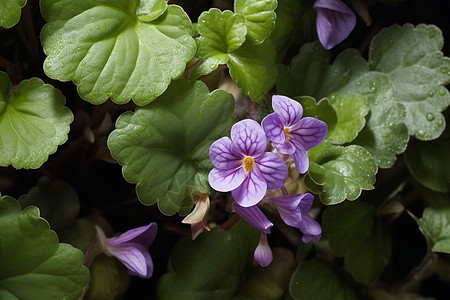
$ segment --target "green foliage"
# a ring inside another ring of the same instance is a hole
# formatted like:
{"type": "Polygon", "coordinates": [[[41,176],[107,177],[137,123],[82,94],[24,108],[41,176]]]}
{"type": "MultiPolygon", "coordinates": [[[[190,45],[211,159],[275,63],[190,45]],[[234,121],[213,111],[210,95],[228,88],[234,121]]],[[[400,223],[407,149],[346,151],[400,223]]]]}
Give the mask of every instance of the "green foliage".
{"type": "Polygon", "coordinates": [[[40,5],[43,16],[48,23],[42,28],[41,39],[43,49],[47,56],[44,65],[44,70],[49,77],[64,81],[71,80],[78,86],[78,92],[82,98],[94,104],[101,104],[110,97],[114,102],[123,104],[132,99],[138,105],[148,104],[164,92],[172,80],[181,76],[188,62],[193,58],[196,48],[192,35],[192,25],[187,15],[179,6],[169,5],[163,14],[152,20],[156,15],[162,12],[160,7],[161,1],[154,3],[156,7],[149,8],[150,1],[145,7],[140,1],[111,0],[99,2],[84,0],[74,2],[70,0],[57,1],[53,0],[43,0],[40,5]],[[142,16],[142,10],[148,14],[142,16]]]}
{"type": "Polygon", "coordinates": [[[12,27],[19,22],[21,14],[21,8],[24,7],[27,1],[25,0],[0,0],[0,26],[8,29],[12,27]]]}
{"type": "Polygon", "coordinates": [[[306,96],[301,97],[296,97],[295,99],[300,102],[303,108],[303,117],[313,117],[320,120],[326,122],[328,129],[327,137],[333,133],[337,123],[337,115],[336,111],[330,103],[327,98],[322,99],[317,103],[314,98],[306,96]]]}
{"type": "Polygon", "coordinates": [[[0,198],[0,254],[0,299],[79,299],[89,278],[89,272],[83,265],[84,258],[82,252],[67,244],[58,243],[58,236],[49,229],[49,225],[43,218],[39,217],[39,210],[32,206],[27,208],[22,211],[17,201],[10,197],[6,196],[0,198]]]}
{"type": "Polygon", "coordinates": [[[346,199],[351,200],[357,199],[363,189],[368,190],[373,189],[377,167],[373,159],[365,149],[356,145],[352,145],[345,147],[332,145],[323,141],[323,143],[307,152],[310,160],[309,172],[305,179],[305,183],[308,188],[314,192],[319,194],[321,201],[326,204],[338,204],[346,199]]]}
{"type": "Polygon", "coordinates": [[[372,41],[369,56],[370,66],[372,70],[386,73],[395,86],[395,101],[403,104],[406,108],[405,124],[408,128],[409,134],[426,141],[435,139],[442,133],[445,127],[445,119],[441,113],[450,103],[450,94],[444,86],[450,82],[450,59],[442,55],[441,49],[443,45],[443,39],[441,31],[436,26],[421,24],[415,27],[409,23],[403,26],[394,25],[381,31],[372,41]]]}
{"type": "Polygon", "coordinates": [[[257,245],[260,234],[244,221],[240,221],[228,231],[217,229],[202,234],[194,241],[186,238],[179,241],[173,250],[171,260],[172,271],[162,276],[158,283],[158,299],[164,300],[175,299],[197,300],[208,299],[224,300],[229,299],[240,290],[240,286],[244,283],[247,273],[252,261],[253,252],[257,245]]]}
{"type": "Polygon", "coordinates": [[[6,73],[0,71],[0,166],[6,166],[11,165],[15,168],[38,168],[47,160],[49,155],[55,152],[58,146],[66,141],[73,115],[69,109],[64,106],[65,99],[61,92],[49,84],[45,84],[38,78],[21,81],[15,90],[11,87],[11,83],[6,73]]]}
{"type": "Polygon", "coordinates": [[[441,207],[429,207],[425,208],[422,218],[417,220],[419,226],[426,238],[432,251],[437,252],[450,253],[450,207],[446,206],[441,207]]]}
{"type": "Polygon", "coordinates": [[[291,279],[290,286],[290,292],[292,297],[297,300],[306,299],[337,300],[356,300],[361,299],[356,291],[346,278],[339,274],[330,266],[326,263],[317,259],[302,261],[298,266],[291,279]]]}
{"type": "Polygon", "coordinates": [[[168,0],[140,0],[137,5],[136,10],[136,14],[139,19],[143,21],[152,21],[156,19],[163,14],[166,10],[168,6],[167,3],[168,0]]]}
{"type": "Polygon", "coordinates": [[[152,204],[157,202],[162,213],[171,215],[177,212],[182,215],[186,214],[191,210],[193,203],[192,192],[199,191],[205,193],[209,191],[207,180],[207,175],[212,166],[209,160],[209,147],[216,140],[226,134],[230,127],[232,121],[230,117],[234,109],[234,101],[232,95],[224,91],[219,90],[209,93],[206,85],[199,81],[189,82],[181,80],[172,83],[169,89],[154,102],[144,107],[137,108],[134,113],[126,111],[117,121],[116,128],[111,134],[108,140],[108,145],[114,158],[123,166],[123,175],[130,182],[138,184],[136,188],[139,199],[145,204],[152,204]]]}

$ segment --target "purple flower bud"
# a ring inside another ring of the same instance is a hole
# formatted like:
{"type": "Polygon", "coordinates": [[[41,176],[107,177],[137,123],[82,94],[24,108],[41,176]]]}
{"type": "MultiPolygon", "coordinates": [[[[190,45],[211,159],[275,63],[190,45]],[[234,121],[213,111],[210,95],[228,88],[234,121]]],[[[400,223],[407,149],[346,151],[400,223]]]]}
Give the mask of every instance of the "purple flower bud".
{"type": "Polygon", "coordinates": [[[341,0],[317,0],[314,5],[314,7],[317,11],[317,15],[316,26],[319,40],[325,49],[330,49],[344,40],[353,30],[356,24],[356,17],[353,11],[348,8],[341,0]]]}
{"type": "Polygon", "coordinates": [[[273,259],[273,255],[270,247],[267,240],[267,236],[265,235],[261,235],[260,241],[257,247],[254,252],[254,257],[255,259],[261,267],[266,267],[271,263],[273,259]]]}
{"type": "Polygon", "coordinates": [[[303,114],[303,109],[300,103],[287,97],[278,95],[272,96],[272,106],[275,112],[265,117],[262,124],[267,137],[281,154],[292,155],[296,167],[299,173],[303,174],[308,170],[309,164],[309,160],[306,151],[320,144],[326,136],[328,129],[326,123],[315,118],[309,117],[301,118],[303,114]]]}
{"type": "Polygon", "coordinates": [[[211,145],[209,153],[212,164],[215,166],[209,174],[208,180],[212,188],[221,192],[226,192],[231,191],[233,197],[239,205],[246,207],[252,206],[258,203],[264,196],[268,188],[273,189],[279,188],[283,186],[287,177],[287,168],[284,162],[278,155],[265,151],[267,144],[266,136],[260,125],[254,120],[247,119],[239,122],[234,125],[231,130],[231,141],[228,137],[224,137],[216,141],[211,145]]]}

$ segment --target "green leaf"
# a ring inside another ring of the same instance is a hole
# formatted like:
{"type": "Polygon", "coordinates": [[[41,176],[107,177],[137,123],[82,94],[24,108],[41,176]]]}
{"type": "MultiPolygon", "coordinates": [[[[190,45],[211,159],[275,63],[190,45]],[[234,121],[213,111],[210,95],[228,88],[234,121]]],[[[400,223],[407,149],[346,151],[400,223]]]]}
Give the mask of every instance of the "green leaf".
{"type": "Polygon", "coordinates": [[[42,15],[48,23],[42,28],[41,39],[43,49],[47,56],[44,65],[44,70],[49,77],[64,81],[72,80],[78,87],[78,92],[82,98],[94,104],[104,103],[109,97],[116,103],[123,104],[132,99],[138,105],[148,104],[164,92],[172,80],[181,76],[187,64],[194,56],[196,49],[191,22],[186,14],[179,6],[169,5],[163,14],[153,21],[143,21],[135,15],[143,8],[136,9],[139,1],[111,0],[93,2],[88,0],[73,1],[42,0],[41,5],[42,15]]]}
{"type": "Polygon", "coordinates": [[[60,180],[52,181],[47,177],[43,177],[39,179],[36,187],[32,188],[28,193],[19,197],[18,201],[23,208],[32,205],[38,207],[40,211],[40,216],[46,219],[49,223],[52,230],[56,231],[59,237],[60,241],[68,243],[85,252],[96,236],[96,231],[94,225],[89,221],[85,219],[77,219],[80,208],[79,199],[74,189],[69,185],[60,180]]]}
{"type": "Polygon", "coordinates": [[[415,139],[412,139],[406,152],[405,153],[405,161],[408,168],[412,175],[423,185],[435,191],[443,192],[445,193],[449,191],[450,181],[450,159],[449,155],[450,143],[450,129],[448,126],[444,132],[438,139],[427,142],[422,142],[415,139]]]}
{"type": "Polygon", "coordinates": [[[375,214],[374,210],[371,206],[360,201],[355,202],[347,202],[334,206],[328,207],[323,214],[322,221],[322,226],[324,234],[328,237],[330,247],[337,256],[344,256],[350,253],[352,249],[360,247],[371,233],[374,226],[374,220],[375,214]]]}
{"type": "Polygon", "coordinates": [[[246,278],[247,272],[251,264],[254,250],[257,245],[260,234],[244,221],[240,221],[228,231],[220,229],[214,229],[210,232],[205,232],[193,241],[187,238],[180,240],[174,248],[171,257],[172,271],[162,276],[158,283],[158,299],[164,300],[175,299],[195,300],[210,299],[224,300],[229,299],[240,290],[240,286],[246,278]]]}
{"type": "Polygon", "coordinates": [[[245,20],[240,14],[234,14],[230,11],[223,11],[213,8],[208,11],[204,12],[200,15],[197,29],[200,35],[196,40],[198,46],[196,55],[203,60],[196,67],[190,75],[190,78],[197,78],[202,75],[206,75],[215,70],[221,64],[226,64],[230,58],[228,54],[241,46],[245,41],[245,37],[247,33],[247,29],[245,25],[245,20]]]}
{"type": "Polygon", "coordinates": [[[418,219],[418,224],[423,233],[427,239],[432,251],[437,252],[450,253],[450,207],[446,206],[441,207],[429,207],[425,208],[422,218],[418,219]]]}
{"type": "Polygon", "coordinates": [[[39,216],[39,210],[35,207],[28,207],[22,211],[17,201],[10,197],[6,196],[0,199],[0,249],[0,299],[79,299],[83,293],[83,289],[89,279],[89,270],[83,266],[84,258],[82,252],[67,244],[59,244],[57,235],[49,229],[49,224],[39,216]]]}
{"type": "Polygon", "coordinates": [[[167,3],[168,0],[139,0],[138,4],[136,8],[136,14],[140,20],[145,21],[152,21],[156,19],[163,14],[166,10],[168,6],[167,3]]]}
{"type": "Polygon", "coordinates": [[[209,94],[206,85],[199,81],[189,82],[181,79],[172,83],[167,91],[154,102],[144,107],[137,108],[134,113],[127,112],[120,116],[116,124],[116,128],[109,137],[108,145],[114,158],[123,166],[123,175],[129,182],[137,183],[136,189],[140,201],[148,205],[158,202],[159,209],[165,214],[170,215],[174,214],[178,211],[181,215],[187,214],[193,206],[192,193],[198,190],[204,191],[207,184],[207,175],[212,166],[209,160],[209,147],[216,140],[225,135],[230,126],[232,121],[230,117],[234,109],[234,100],[232,95],[219,89],[209,94]]]}
{"type": "Polygon", "coordinates": [[[317,259],[308,261],[304,261],[299,264],[291,279],[290,286],[290,290],[291,296],[295,299],[310,299],[333,300],[355,300],[360,299],[359,295],[351,284],[344,277],[339,274],[332,268],[328,264],[317,259]]]}
{"type": "MultiPolygon", "coordinates": [[[[362,190],[368,190],[373,189],[377,167],[373,159],[365,149],[360,146],[352,145],[346,147],[336,146],[323,142],[323,143],[307,152],[310,160],[309,172],[308,174],[313,183],[322,187],[321,188],[319,195],[322,202],[326,204],[338,204],[346,199],[351,200],[358,198],[362,190]]],[[[311,186],[306,185],[313,190],[317,190],[317,186],[311,186]]]]}
{"type": "Polygon", "coordinates": [[[327,136],[330,136],[333,132],[336,126],[337,122],[337,114],[335,110],[327,98],[322,99],[316,103],[315,99],[307,96],[301,97],[295,97],[295,99],[301,103],[303,108],[303,117],[313,117],[323,121],[327,124],[328,130],[327,136]]]}
{"type": "Polygon", "coordinates": [[[277,0],[235,0],[234,9],[235,12],[245,17],[245,24],[247,28],[247,40],[252,44],[260,44],[267,38],[268,38],[275,25],[276,15],[274,11],[277,6],[277,0]]]}
{"type": "Polygon", "coordinates": [[[16,94],[11,87],[11,83],[6,73],[0,71],[0,166],[7,166],[11,164],[14,168],[38,168],[47,160],[49,155],[55,152],[58,146],[64,143],[67,139],[67,135],[70,129],[70,124],[73,120],[73,115],[69,109],[64,106],[65,99],[61,92],[50,85],[37,78],[22,81],[18,86],[16,94]]]}
{"type": "Polygon", "coordinates": [[[0,0],[0,26],[1,26],[8,29],[12,27],[19,22],[21,14],[21,8],[24,7],[27,1],[25,0],[0,0]]]}
{"type": "Polygon", "coordinates": [[[441,49],[443,45],[443,39],[441,31],[435,26],[421,24],[415,27],[409,23],[402,27],[394,25],[381,31],[372,41],[369,54],[370,60],[370,69],[386,73],[394,84],[396,88],[395,100],[405,106],[407,111],[405,119],[405,123],[408,128],[410,134],[422,140],[431,140],[437,138],[443,131],[445,127],[445,120],[441,113],[450,103],[450,96],[444,86],[450,82],[450,59],[442,55],[441,49]]]}
{"type": "Polygon", "coordinates": [[[336,144],[342,144],[347,143],[355,139],[358,134],[365,125],[365,117],[368,113],[369,109],[366,98],[360,95],[350,95],[346,96],[341,94],[334,94],[330,96],[330,102],[336,112],[338,117],[336,126],[332,134],[326,137],[328,142],[336,144]]]}

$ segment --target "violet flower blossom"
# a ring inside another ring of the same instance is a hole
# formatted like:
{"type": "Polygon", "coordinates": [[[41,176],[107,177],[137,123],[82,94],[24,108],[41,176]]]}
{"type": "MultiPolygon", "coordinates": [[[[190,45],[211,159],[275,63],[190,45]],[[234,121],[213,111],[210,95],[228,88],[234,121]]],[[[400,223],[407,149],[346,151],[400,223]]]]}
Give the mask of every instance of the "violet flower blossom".
{"type": "Polygon", "coordinates": [[[259,124],[253,120],[247,119],[234,124],[231,130],[231,138],[224,137],[214,142],[210,147],[209,154],[212,164],[216,167],[211,170],[208,179],[212,188],[221,192],[226,192],[231,191],[233,197],[238,204],[244,207],[249,207],[258,203],[264,196],[268,189],[276,189],[283,186],[287,177],[287,168],[284,162],[277,154],[265,151],[267,144],[267,140],[263,130],[259,124]]]}
{"type": "MultiPolygon", "coordinates": [[[[114,256],[123,264],[127,267],[129,274],[141,277],[142,278],[150,278],[153,273],[153,262],[149,253],[148,247],[153,243],[157,233],[157,224],[153,222],[148,225],[132,229],[116,237],[106,239],[101,237],[99,237],[101,241],[103,249],[107,255],[114,256]]],[[[104,235],[103,231],[97,230],[99,236],[100,234],[104,235]]]]}
{"type": "Polygon", "coordinates": [[[341,0],[317,0],[314,5],[314,7],[317,11],[316,27],[319,40],[325,49],[330,49],[344,40],[353,30],[356,24],[356,17],[353,11],[346,6],[341,0]]]}
{"type": "Polygon", "coordinates": [[[315,118],[309,117],[301,118],[303,114],[303,109],[300,103],[285,96],[275,95],[272,98],[272,106],[275,112],[268,115],[263,119],[262,124],[267,137],[281,154],[292,155],[296,168],[299,173],[303,174],[308,170],[309,164],[309,160],[306,151],[320,144],[326,136],[328,131],[326,123],[315,118]]]}
{"type": "Polygon", "coordinates": [[[253,227],[261,232],[261,237],[258,245],[254,252],[254,257],[255,259],[261,267],[266,267],[271,263],[273,259],[273,255],[270,247],[267,240],[267,236],[270,232],[270,229],[273,225],[267,218],[257,205],[252,206],[248,207],[241,207],[238,203],[234,202],[232,205],[236,213],[237,213],[253,227]]]}

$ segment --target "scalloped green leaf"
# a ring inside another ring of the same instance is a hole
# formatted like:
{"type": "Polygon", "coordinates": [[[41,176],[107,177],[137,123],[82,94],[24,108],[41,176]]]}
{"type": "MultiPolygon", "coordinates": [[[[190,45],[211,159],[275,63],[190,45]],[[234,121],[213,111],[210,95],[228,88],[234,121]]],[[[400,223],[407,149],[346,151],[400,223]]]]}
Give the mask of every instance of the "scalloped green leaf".
{"type": "Polygon", "coordinates": [[[27,1],[25,0],[0,0],[0,26],[5,28],[7,29],[12,27],[19,22],[21,14],[21,10],[25,5],[27,1]]]}
{"type": "Polygon", "coordinates": [[[209,160],[209,147],[216,140],[225,135],[232,122],[231,114],[234,110],[234,99],[232,95],[222,90],[215,90],[210,94],[205,84],[199,81],[188,82],[184,80],[173,81],[167,91],[154,102],[144,107],[137,108],[134,112],[127,112],[121,115],[117,121],[115,129],[108,138],[108,144],[112,155],[123,167],[123,175],[129,182],[137,183],[136,189],[140,201],[148,205],[158,202],[159,208],[163,214],[171,215],[177,212],[182,215],[187,214],[193,206],[192,193],[197,190],[208,192],[204,190],[207,185],[207,175],[212,166],[209,160]]]}
{"type": "Polygon", "coordinates": [[[41,39],[43,49],[47,57],[44,63],[44,71],[49,77],[63,81],[72,80],[77,86],[80,96],[91,103],[98,104],[105,102],[109,98],[122,105],[131,99],[138,105],[148,104],[164,92],[172,80],[181,76],[196,50],[192,26],[189,18],[179,6],[169,5],[163,14],[153,21],[144,21],[136,15],[139,1],[111,0],[93,2],[88,0],[73,1],[69,0],[41,0],[41,11],[44,18],[48,23],[42,28],[41,39]]]}
{"type": "Polygon", "coordinates": [[[230,58],[228,54],[241,46],[245,41],[245,37],[247,33],[247,29],[245,25],[245,20],[240,14],[234,14],[230,11],[223,12],[216,8],[212,8],[208,11],[202,13],[199,17],[197,28],[200,35],[196,40],[198,46],[196,55],[202,59],[190,75],[190,78],[197,78],[202,75],[206,75],[215,70],[221,64],[226,64],[230,58]]]}
{"type": "Polygon", "coordinates": [[[37,78],[22,81],[17,87],[16,92],[12,89],[10,81],[6,73],[0,71],[0,166],[6,166],[11,165],[15,168],[38,168],[47,160],[49,155],[55,152],[58,146],[64,143],[67,139],[73,117],[72,111],[64,106],[65,98],[59,90],[37,78]]]}
{"type": "Polygon", "coordinates": [[[301,97],[295,97],[295,99],[301,103],[303,108],[303,117],[313,117],[320,120],[324,121],[327,125],[328,129],[327,137],[331,135],[336,127],[337,121],[337,114],[335,110],[327,98],[323,98],[318,103],[314,98],[306,96],[301,97]]]}
{"type": "MultiPolygon", "coordinates": [[[[314,184],[313,186],[306,186],[316,191],[320,185],[320,191],[319,195],[322,202],[328,205],[340,203],[346,199],[351,200],[355,200],[361,194],[362,190],[369,190],[374,188],[375,176],[377,172],[377,167],[373,159],[365,149],[357,145],[351,145],[346,147],[340,146],[336,146],[323,142],[322,144],[308,151],[310,162],[308,175],[314,184]]],[[[311,181],[305,181],[306,184],[311,181]]]]}
{"type": "Polygon", "coordinates": [[[424,142],[414,139],[412,139],[406,151],[404,156],[406,164],[411,174],[423,185],[435,191],[446,193],[449,191],[450,183],[450,158],[449,154],[450,144],[450,129],[448,125],[443,134],[437,139],[432,141],[424,142]]]}
{"type": "Polygon", "coordinates": [[[422,218],[418,219],[417,221],[420,228],[427,239],[432,251],[437,252],[450,253],[450,207],[446,206],[440,207],[429,207],[425,208],[422,218]]]}
{"type": "Polygon", "coordinates": [[[450,103],[450,93],[443,87],[450,82],[450,59],[443,56],[441,50],[443,46],[443,39],[441,31],[436,26],[421,24],[415,27],[409,23],[403,26],[394,25],[381,31],[372,41],[369,54],[371,70],[383,72],[387,74],[396,87],[395,100],[406,107],[405,123],[408,128],[410,134],[421,140],[432,140],[440,136],[445,127],[445,119],[441,113],[450,103]]]}
{"type": "Polygon", "coordinates": [[[152,21],[156,19],[163,14],[166,10],[168,6],[167,3],[168,0],[139,0],[138,4],[136,8],[136,14],[138,18],[139,19],[143,21],[152,21]]]}
{"type": "Polygon", "coordinates": [[[275,25],[276,15],[274,11],[277,6],[277,0],[235,0],[234,7],[234,12],[244,16],[247,30],[247,40],[252,44],[260,44],[267,38],[268,38],[275,25]]]}
{"type": "Polygon", "coordinates": [[[314,260],[303,261],[300,263],[291,278],[290,287],[290,293],[293,298],[297,300],[308,299],[335,300],[357,300],[361,299],[356,290],[345,277],[340,274],[329,265],[326,263],[318,259],[312,259],[314,260]]]}
{"type": "Polygon", "coordinates": [[[208,300],[212,299],[223,300],[229,299],[236,293],[240,291],[240,286],[247,277],[247,273],[252,262],[253,253],[258,243],[260,234],[244,221],[240,221],[228,231],[220,229],[214,229],[210,232],[205,232],[193,241],[187,238],[180,240],[174,248],[171,257],[171,265],[173,270],[162,276],[158,283],[158,299],[165,300],[173,299],[198,300],[208,300]]]}
{"type": "Polygon", "coordinates": [[[43,218],[39,217],[39,210],[32,206],[27,208],[22,211],[17,201],[10,197],[7,196],[0,198],[0,256],[0,299],[7,299],[54,299],[78,299],[82,296],[84,287],[89,279],[89,270],[83,266],[84,258],[82,252],[67,244],[58,243],[58,236],[49,229],[49,225],[43,218]]]}

